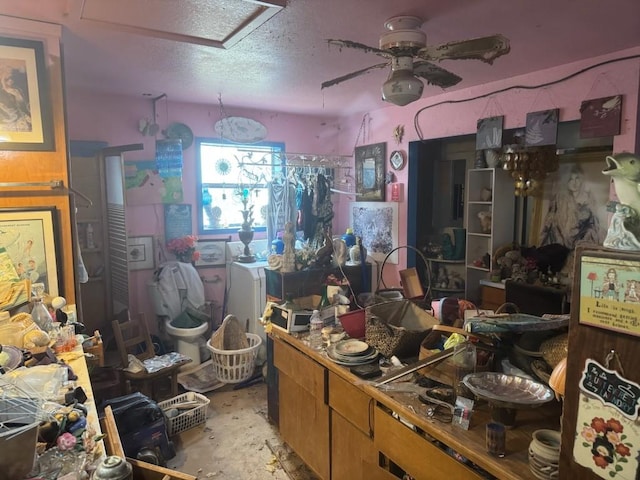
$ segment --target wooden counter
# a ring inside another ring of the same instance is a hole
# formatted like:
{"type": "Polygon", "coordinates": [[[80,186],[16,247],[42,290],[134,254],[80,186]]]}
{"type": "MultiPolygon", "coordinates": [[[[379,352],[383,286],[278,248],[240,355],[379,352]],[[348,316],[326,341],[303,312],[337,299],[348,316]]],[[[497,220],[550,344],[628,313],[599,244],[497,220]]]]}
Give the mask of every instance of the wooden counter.
{"type": "Polygon", "coordinates": [[[405,471],[417,479],[443,478],[446,474],[453,478],[485,478],[476,470],[451,457],[446,450],[450,448],[495,478],[507,480],[535,479],[528,466],[528,447],[533,431],[542,428],[559,429],[561,407],[556,401],[535,409],[518,410],[515,428],[507,431],[507,455],[503,459],[490,456],[485,451],[485,425],[490,419],[489,406],[478,401],[468,430],[433,420],[426,416],[426,408],[414,394],[385,392],[351,374],[348,369],[333,362],[322,352],[313,351],[301,339],[274,328],[270,335],[274,341],[274,357],[280,380],[280,427],[283,438],[321,478],[337,480],[378,478],[385,479],[401,478],[401,472],[405,471]],[[406,422],[413,425],[413,429],[392,416],[393,411],[406,422]],[[343,452],[339,445],[350,449],[349,453],[343,452]],[[349,439],[345,445],[344,435],[349,439]]]}

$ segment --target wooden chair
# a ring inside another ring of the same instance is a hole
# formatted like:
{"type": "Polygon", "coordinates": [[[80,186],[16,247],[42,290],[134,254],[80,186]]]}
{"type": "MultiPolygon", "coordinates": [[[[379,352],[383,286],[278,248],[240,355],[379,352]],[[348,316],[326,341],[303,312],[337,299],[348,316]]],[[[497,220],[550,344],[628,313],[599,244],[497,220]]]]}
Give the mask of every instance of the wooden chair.
{"type": "Polygon", "coordinates": [[[133,385],[138,384],[140,392],[157,401],[155,387],[156,380],[165,379],[170,379],[171,385],[171,397],[178,396],[178,388],[177,377],[179,368],[192,360],[189,359],[172,365],[151,373],[145,371],[139,372],[131,372],[125,369],[129,363],[128,355],[132,354],[141,361],[155,357],[155,349],[151,339],[146,321],[143,313],[139,314],[138,321],[132,321],[127,310],[119,314],[119,318],[112,321],[113,332],[121,362],[121,377],[124,383],[124,389],[125,393],[131,393],[133,385]]]}

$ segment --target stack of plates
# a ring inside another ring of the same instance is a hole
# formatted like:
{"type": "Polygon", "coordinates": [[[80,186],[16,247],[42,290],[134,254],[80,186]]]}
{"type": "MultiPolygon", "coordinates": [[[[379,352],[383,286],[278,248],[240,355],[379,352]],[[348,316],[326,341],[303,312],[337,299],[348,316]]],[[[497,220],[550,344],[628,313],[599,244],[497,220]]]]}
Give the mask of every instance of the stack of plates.
{"type": "Polygon", "coordinates": [[[372,362],[378,358],[378,351],[366,343],[362,341],[354,339],[347,339],[328,346],[327,351],[328,357],[333,361],[341,365],[350,366],[363,365],[372,362]]]}

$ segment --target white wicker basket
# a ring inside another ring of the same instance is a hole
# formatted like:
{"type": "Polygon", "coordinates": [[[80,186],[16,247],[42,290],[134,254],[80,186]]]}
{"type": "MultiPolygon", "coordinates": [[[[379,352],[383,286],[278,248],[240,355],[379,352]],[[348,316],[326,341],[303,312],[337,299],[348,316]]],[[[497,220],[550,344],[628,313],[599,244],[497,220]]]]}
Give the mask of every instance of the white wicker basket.
{"type": "Polygon", "coordinates": [[[185,393],[164,401],[158,402],[158,406],[164,411],[170,409],[174,406],[186,402],[194,402],[199,404],[187,410],[180,410],[181,413],[176,416],[171,418],[167,418],[167,433],[170,437],[202,424],[206,423],[206,414],[210,401],[206,396],[193,392],[187,392],[185,393]]]}
{"type": "Polygon", "coordinates": [[[211,346],[210,340],[207,341],[207,348],[211,351],[212,357],[212,364],[217,377],[221,382],[228,383],[240,383],[250,378],[254,372],[255,366],[255,362],[259,348],[262,342],[260,336],[250,333],[246,334],[250,347],[236,350],[222,350],[211,346]]]}

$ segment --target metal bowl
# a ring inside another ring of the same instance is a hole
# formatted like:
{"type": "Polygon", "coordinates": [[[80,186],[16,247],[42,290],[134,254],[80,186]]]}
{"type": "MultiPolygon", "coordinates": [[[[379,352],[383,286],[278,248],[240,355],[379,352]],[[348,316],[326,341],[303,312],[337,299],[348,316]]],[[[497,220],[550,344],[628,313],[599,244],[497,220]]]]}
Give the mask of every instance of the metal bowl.
{"type": "Polygon", "coordinates": [[[551,401],[554,397],[553,391],[545,385],[534,380],[525,377],[495,372],[481,372],[466,375],[463,380],[466,387],[479,398],[484,399],[494,406],[508,408],[532,408],[551,401]]]}

